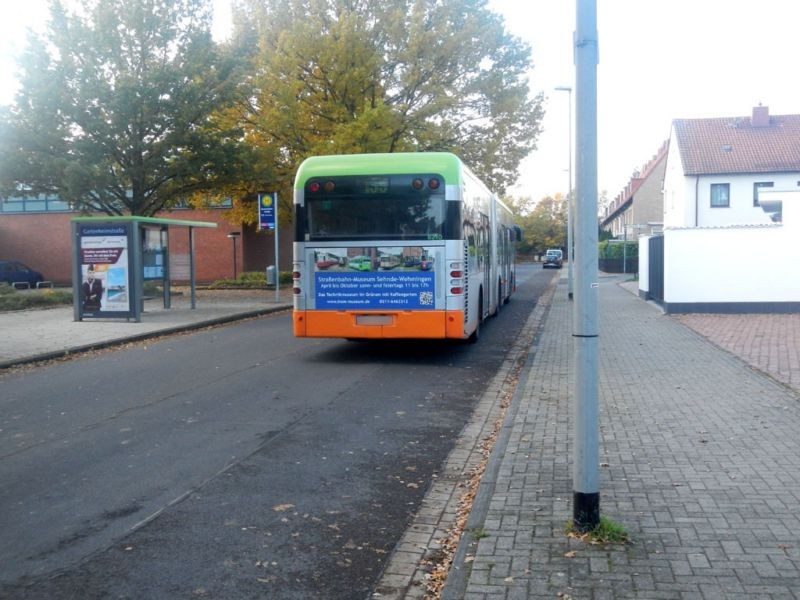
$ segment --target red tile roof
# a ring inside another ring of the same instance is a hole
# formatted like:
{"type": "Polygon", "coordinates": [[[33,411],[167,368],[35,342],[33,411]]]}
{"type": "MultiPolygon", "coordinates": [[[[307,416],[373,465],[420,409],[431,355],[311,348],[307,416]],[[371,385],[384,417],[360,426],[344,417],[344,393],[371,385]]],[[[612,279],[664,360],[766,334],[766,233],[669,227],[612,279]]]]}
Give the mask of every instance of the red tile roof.
{"type": "Polygon", "coordinates": [[[674,120],[673,124],[684,169],[684,175],[789,172],[800,172],[800,115],[789,115],[775,116],[769,115],[769,126],[761,127],[754,126],[750,117],[691,119],[674,120]]]}

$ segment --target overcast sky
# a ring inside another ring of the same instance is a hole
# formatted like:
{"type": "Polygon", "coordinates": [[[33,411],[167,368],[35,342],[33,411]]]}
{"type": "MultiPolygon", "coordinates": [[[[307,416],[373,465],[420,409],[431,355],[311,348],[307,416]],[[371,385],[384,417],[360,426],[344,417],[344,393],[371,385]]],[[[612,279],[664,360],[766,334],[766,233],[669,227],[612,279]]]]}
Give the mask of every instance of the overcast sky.
{"type": "MultiPolygon", "coordinates": [[[[800,22],[800,3],[781,0],[597,0],[600,59],[598,70],[598,187],[613,198],[624,188],[633,171],[644,165],[669,135],[670,122],[676,118],[747,116],[758,103],[769,106],[771,114],[800,114],[800,85],[797,81],[798,63],[797,27],[800,22]]],[[[567,192],[568,144],[568,94],[552,90],[557,86],[575,87],[572,40],[575,23],[575,1],[566,0],[489,0],[490,7],[504,16],[509,31],[531,44],[534,66],[529,80],[534,93],[543,92],[546,96],[544,128],[536,150],[522,165],[520,181],[512,193],[537,198],[567,192]]],[[[13,55],[24,45],[25,29],[45,20],[47,0],[26,0],[5,11],[0,24],[0,103],[9,103],[13,97],[13,55]]],[[[223,36],[227,26],[228,0],[215,0],[218,14],[217,35],[223,36]]]]}

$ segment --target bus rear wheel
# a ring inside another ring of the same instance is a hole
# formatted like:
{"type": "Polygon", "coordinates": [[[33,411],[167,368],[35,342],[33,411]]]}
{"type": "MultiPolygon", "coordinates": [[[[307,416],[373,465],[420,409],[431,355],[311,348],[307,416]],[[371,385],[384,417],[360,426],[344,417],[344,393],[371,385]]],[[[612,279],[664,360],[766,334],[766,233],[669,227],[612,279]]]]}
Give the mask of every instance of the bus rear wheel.
{"type": "Polygon", "coordinates": [[[483,319],[483,303],[482,301],[483,293],[481,288],[478,307],[478,316],[475,330],[473,332],[469,337],[467,341],[471,344],[477,343],[480,338],[480,330],[482,325],[483,319]]]}

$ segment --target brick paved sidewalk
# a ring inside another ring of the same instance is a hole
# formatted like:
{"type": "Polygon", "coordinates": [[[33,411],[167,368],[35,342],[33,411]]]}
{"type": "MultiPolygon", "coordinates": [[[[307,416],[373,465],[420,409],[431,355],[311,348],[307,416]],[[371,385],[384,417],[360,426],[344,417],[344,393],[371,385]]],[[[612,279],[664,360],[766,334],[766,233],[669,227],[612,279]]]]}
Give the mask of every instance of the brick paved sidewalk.
{"type": "Polygon", "coordinates": [[[755,367],[767,373],[796,390],[800,390],[800,314],[732,314],[728,315],[689,314],[673,316],[719,346],[733,353],[755,367]]]}
{"type": "Polygon", "coordinates": [[[571,306],[559,286],[535,352],[519,407],[504,454],[476,552],[457,568],[472,568],[465,596],[470,599],[531,598],[800,599],[800,404],[796,393],[746,366],[743,362],[615,285],[619,278],[603,278],[600,289],[601,492],[601,513],[625,526],[634,542],[626,546],[589,546],[565,536],[564,527],[571,518],[572,407],[569,392],[572,376],[571,306]]]}

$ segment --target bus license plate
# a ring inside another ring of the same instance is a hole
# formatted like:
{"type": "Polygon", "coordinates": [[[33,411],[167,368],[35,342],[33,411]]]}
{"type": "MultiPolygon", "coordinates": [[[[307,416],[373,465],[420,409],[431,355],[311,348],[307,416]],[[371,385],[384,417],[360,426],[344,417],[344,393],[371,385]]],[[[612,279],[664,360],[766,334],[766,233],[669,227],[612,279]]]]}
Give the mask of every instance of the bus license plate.
{"type": "Polygon", "coordinates": [[[393,315],[377,315],[369,314],[367,315],[356,315],[356,325],[380,326],[391,325],[393,324],[393,315]]]}

